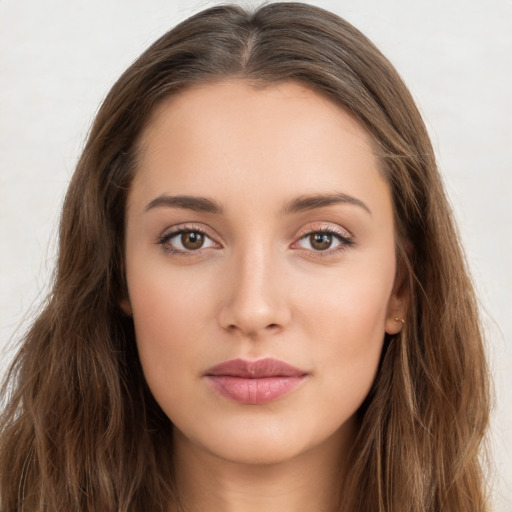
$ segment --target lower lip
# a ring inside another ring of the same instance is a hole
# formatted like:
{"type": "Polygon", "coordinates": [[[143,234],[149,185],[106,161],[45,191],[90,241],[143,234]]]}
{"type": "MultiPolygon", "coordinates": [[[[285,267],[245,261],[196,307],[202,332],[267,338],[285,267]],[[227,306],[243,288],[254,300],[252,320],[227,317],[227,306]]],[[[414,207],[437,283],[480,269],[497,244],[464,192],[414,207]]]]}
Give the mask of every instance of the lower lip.
{"type": "Polygon", "coordinates": [[[240,377],[219,375],[220,376],[208,376],[208,379],[216,391],[225,397],[240,403],[253,405],[267,403],[275,400],[289,393],[298,387],[304,380],[306,376],[280,376],[257,378],[244,378],[240,377]]]}

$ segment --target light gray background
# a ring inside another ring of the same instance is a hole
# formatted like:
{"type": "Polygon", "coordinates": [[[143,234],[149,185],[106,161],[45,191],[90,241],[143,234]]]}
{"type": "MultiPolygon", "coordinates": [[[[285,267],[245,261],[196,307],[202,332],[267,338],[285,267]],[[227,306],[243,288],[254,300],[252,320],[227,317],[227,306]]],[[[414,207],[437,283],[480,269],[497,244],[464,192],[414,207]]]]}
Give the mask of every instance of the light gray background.
{"type": "MultiPolygon", "coordinates": [[[[489,355],[495,376],[496,402],[491,441],[494,457],[496,512],[512,512],[512,383],[512,0],[320,0],[311,2],[342,15],[368,35],[394,63],[413,92],[428,125],[453,207],[459,220],[469,262],[480,296],[489,342],[489,355]]],[[[0,374],[5,368],[12,353],[7,344],[24,330],[47,287],[55,260],[56,227],[62,198],[96,109],[114,81],[143,49],[177,22],[213,2],[153,0],[0,0],[0,354],[0,374]]]]}

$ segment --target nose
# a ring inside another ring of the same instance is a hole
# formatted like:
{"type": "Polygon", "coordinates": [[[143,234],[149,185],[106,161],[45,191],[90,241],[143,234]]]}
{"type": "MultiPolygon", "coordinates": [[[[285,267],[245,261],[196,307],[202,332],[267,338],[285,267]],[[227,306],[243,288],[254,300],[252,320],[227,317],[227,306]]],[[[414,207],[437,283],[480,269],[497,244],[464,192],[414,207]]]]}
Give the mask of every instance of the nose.
{"type": "Polygon", "coordinates": [[[223,281],[223,289],[221,293],[223,299],[219,316],[219,324],[226,330],[253,338],[279,332],[289,323],[291,314],[284,277],[276,258],[261,248],[257,250],[252,249],[231,262],[229,274],[223,281]]]}

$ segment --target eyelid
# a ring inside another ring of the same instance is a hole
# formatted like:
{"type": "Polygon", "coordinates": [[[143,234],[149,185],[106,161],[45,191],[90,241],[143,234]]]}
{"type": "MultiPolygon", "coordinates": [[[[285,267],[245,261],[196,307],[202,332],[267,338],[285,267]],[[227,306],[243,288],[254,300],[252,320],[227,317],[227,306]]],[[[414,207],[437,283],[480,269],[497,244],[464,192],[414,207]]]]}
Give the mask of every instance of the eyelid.
{"type": "Polygon", "coordinates": [[[320,232],[326,232],[338,235],[343,238],[349,240],[353,240],[354,236],[349,230],[334,223],[330,222],[310,222],[304,226],[299,229],[297,233],[296,238],[302,238],[313,233],[320,232]]]}
{"type": "Polygon", "coordinates": [[[209,232],[210,230],[195,224],[180,224],[166,228],[161,235],[158,236],[155,243],[162,246],[162,248],[166,251],[174,254],[188,256],[200,254],[203,250],[212,248],[211,246],[207,247],[202,247],[196,250],[184,250],[173,247],[168,244],[171,239],[183,233],[190,232],[196,232],[200,233],[209,239],[218,247],[222,247],[220,243],[209,232]]]}
{"type": "MultiPolygon", "coordinates": [[[[309,252],[316,256],[326,256],[346,249],[354,244],[354,236],[346,229],[336,224],[325,222],[315,222],[302,227],[297,233],[291,246],[292,249],[301,249],[309,252]],[[340,243],[336,247],[323,250],[316,250],[297,247],[300,241],[316,233],[327,233],[337,237],[340,243]]],[[[166,228],[161,235],[158,236],[155,243],[162,246],[165,251],[172,253],[187,256],[197,255],[212,247],[202,247],[195,250],[182,250],[167,244],[174,237],[186,232],[197,232],[202,234],[215,244],[218,248],[222,248],[222,244],[218,242],[216,237],[210,233],[211,230],[200,225],[183,223],[166,228]]]]}
{"type": "Polygon", "coordinates": [[[295,240],[290,248],[303,250],[316,257],[320,257],[329,256],[344,250],[354,245],[354,236],[347,230],[338,225],[323,222],[312,225],[310,224],[300,229],[296,236],[295,240]],[[327,233],[338,238],[339,242],[340,242],[338,246],[324,250],[317,250],[298,247],[299,242],[316,233],[327,233]]]}

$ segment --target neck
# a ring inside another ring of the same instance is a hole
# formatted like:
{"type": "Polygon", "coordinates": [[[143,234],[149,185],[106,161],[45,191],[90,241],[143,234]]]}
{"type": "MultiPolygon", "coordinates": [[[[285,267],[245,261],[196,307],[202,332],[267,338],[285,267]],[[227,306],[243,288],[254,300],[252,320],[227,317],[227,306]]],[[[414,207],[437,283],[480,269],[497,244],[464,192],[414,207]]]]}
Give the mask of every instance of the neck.
{"type": "Polygon", "coordinates": [[[344,463],[354,437],[348,438],[346,430],[335,435],[321,445],[285,461],[268,464],[247,464],[225,460],[203,450],[195,445],[176,429],[174,438],[175,452],[176,481],[181,507],[184,512],[196,512],[214,510],[218,512],[278,512],[295,512],[299,510],[313,510],[317,512],[338,512],[346,467],[344,463]]]}

